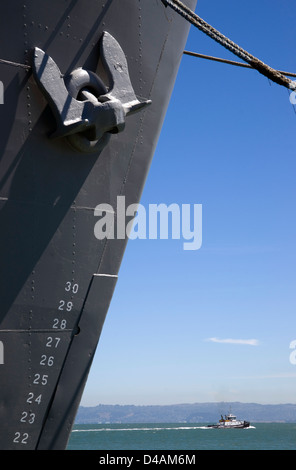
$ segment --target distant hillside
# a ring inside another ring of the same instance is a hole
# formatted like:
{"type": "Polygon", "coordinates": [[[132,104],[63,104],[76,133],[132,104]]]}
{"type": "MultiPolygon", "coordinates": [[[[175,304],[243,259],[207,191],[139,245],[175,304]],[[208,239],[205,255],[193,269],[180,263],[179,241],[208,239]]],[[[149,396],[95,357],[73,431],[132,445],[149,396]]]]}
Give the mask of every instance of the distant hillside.
{"type": "Polygon", "coordinates": [[[296,423],[296,404],[263,405],[255,403],[225,402],[218,403],[206,403],[182,404],[161,406],[109,405],[100,405],[93,407],[79,407],[75,422],[76,424],[99,423],[173,423],[181,422],[190,423],[206,423],[215,422],[219,419],[221,414],[225,414],[230,411],[239,418],[254,422],[279,422],[296,423]]]}

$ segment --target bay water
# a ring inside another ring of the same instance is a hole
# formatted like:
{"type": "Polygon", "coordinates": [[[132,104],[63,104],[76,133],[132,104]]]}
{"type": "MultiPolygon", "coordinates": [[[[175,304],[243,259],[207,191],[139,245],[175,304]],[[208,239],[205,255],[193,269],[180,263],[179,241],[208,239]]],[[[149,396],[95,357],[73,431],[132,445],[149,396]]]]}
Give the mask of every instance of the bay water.
{"type": "Polygon", "coordinates": [[[150,423],[148,424],[85,424],[75,425],[71,433],[67,449],[74,450],[192,450],[296,450],[296,423],[252,423],[250,427],[245,429],[209,429],[206,424],[189,424],[185,423],[167,424],[163,423],[159,424],[150,423]]]}

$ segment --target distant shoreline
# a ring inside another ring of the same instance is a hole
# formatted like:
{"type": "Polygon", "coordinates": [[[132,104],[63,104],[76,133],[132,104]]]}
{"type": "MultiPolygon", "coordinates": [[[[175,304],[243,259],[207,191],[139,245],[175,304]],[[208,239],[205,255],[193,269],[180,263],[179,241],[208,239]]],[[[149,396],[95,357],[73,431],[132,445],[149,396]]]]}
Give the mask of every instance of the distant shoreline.
{"type": "Polygon", "coordinates": [[[266,404],[234,402],[209,402],[207,403],[181,404],[171,405],[108,405],[100,404],[96,406],[80,406],[75,420],[75,424],[115,423],[202,423],[215,422],[223,415],[230,411],[240,419],[244,419],[254,423],[296,423],[296,404],[266,404]]]}

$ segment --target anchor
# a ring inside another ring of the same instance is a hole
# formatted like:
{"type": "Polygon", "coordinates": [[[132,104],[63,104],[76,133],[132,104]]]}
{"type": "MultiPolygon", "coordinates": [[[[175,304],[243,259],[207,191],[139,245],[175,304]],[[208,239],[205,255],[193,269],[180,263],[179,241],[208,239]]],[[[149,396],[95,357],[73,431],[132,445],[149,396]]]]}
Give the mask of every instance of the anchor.
{"type": "Polygon", "coordinates": [[[118,42],[108,33],[104,31],[101,42],[101,57],[104,68],[107,74],[110,86],[108,90],[98,75],[91,71],[78,68],[64,77],[54,60],[41,49],[37,47],[34,48],[33,63],[32,69],[35,80],[48,102],[55,117],[56,123],[56,130],[49,136],[53,138],[66,137],[72,146],[77,150],[84,153],[100,152],[108,142],[112,134],[124,131],[126,117],[141,110],[152,102],[151,100],[139,101],[135,94],[130,79],[126,57],[118,42]]]}

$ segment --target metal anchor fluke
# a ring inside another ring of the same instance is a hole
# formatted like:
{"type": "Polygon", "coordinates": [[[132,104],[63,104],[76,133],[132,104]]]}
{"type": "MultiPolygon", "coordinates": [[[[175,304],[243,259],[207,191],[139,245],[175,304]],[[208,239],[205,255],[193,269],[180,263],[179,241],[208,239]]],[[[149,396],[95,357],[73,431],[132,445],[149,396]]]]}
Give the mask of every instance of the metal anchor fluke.
{"type": "Polygon", "coordinates": [[[38,85],[45,96],[53,112],[56,122],[56,130],[51,134],[51,138],[67,137],[72,146],[81,152],[98,152],[107,144],[112,133],[117,133],[124,130],[126,116],[141,110],[152,102],[149,100],[141,102],[137,99],[130,80],[126,58],[123,51],[117,41],[108,33],[104,31],[101,42],[101,59],[109,80],[109,91],[102,80],[93,72],[79,68],[64,77],[53,59],[42,50],[36,47],[34,48],[33,65],[33,75],[38,85]]]}

